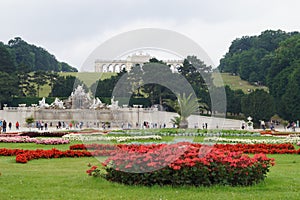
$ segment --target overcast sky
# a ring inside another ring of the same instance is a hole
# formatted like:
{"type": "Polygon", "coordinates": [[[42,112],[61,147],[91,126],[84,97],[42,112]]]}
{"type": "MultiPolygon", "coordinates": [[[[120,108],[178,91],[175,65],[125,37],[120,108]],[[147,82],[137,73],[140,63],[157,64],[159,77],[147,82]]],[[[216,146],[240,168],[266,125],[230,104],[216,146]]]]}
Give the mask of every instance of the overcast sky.
{"type": "Polygon", "coordinates": [[[79,69],[89,54],[104,41],[120,33],[141,28],[161,28],[176,31],[190,38],[199,44],[207,53],[213,61],[216,67],[219,63],[219,59],[227,52],[232,40],[245,35],[256,35],[267,29],[290,31],[300,31],[300,1],[294,0],[253,0],[249,1],[237,0],[164,0],[122,0],[51,0],[0,0],[0,41],[6,43],[11,39],[18,36],[30,43],[43,47],[56,56],[58,60],[66,62],[79,69]]]}

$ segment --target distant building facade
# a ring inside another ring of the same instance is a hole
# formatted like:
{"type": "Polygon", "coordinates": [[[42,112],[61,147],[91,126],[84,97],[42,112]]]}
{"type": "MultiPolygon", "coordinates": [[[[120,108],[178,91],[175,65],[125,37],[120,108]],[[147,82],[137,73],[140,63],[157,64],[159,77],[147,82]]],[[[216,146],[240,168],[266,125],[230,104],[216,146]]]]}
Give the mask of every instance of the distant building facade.
{"type": "MultiPolygon", "coordinates": [[[[145,54],[141,52],[140,52],[129,56],[128,56],[126,60],[113,60],[97,59],[95,62],[95,72],[112,72],[117,73],[125,69],[126,71],[130,71],[132,67],[136,65],[137,64],[142,65],[147,62],[152,58],[149,54],[145,54]]],[[[162,60],[168,65],[170,65],[170,69],[174,72],[176,72],[179,67],[182,66],[183,60],[162,60]]]]}

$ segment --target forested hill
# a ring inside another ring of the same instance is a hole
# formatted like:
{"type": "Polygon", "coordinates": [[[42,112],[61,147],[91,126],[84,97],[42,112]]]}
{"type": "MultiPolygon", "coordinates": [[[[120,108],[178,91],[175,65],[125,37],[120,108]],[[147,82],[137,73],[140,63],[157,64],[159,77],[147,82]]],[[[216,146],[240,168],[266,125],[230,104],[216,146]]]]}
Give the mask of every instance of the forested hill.
{"type": "Polygon", "coordinates": [[[288,33],[280,30],[276,31],[268,30],[257,36],[246,36],[234,40],[225,56],[220,61],[219,70],[222,72],[226,72],[238,74],[243,79],[253,83],[256,82],[260,83],[269,87],[270,94],[275,100],[276,113],[286,119],[297,119],[300,115],[300,36],[299,32],[290,32],[288,33]]]}
{"type": "Polygon", "coordinates": [[[23,40],[19,37],[16,37],[8,42],[8,44],[3,44],[5,43],[0,42],[0,70],[4,72],[8,72],[8,73],[17,71],[20,72],[45,71],[50,71],[61,72],[59,71],[68,72],[77,72],[76,68],[72,67],[66,63],[57,61],[54,55],[51,54],[46,50],[44,48],[38,47],[32,44],[28,44],[27,42],[23,40]]]}
{"type": "MultiPolygon", "coordinates": [[[[221,72],[225,72],[237,74],[243,79],[253,83],[257,82],[264,85],[268,85],[272,78],[284,68],[285,68],[292,64],[283,60],[285,56],[293,56],[293,51],[297,49],[289,49],[293,46],[296,45],[294,42],[298,41],[300,36],[299,32],[289,32],[289,33],[279,30],[275,31],[271,30],[267,30],[256,36],[243,36],[242,38],[238,38],[234,40],[229,48],[229,50],[224,57],[220,61],[219,69],[221,72]]],[[[300,59],[300,55],[294,59],[300,59]]]]}

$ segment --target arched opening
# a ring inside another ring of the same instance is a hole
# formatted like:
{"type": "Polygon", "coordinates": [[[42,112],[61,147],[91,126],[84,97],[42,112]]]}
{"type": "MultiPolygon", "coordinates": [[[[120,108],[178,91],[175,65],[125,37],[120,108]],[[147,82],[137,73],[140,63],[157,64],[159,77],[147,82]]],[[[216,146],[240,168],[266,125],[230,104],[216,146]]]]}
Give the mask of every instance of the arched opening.
{"type": "Polygon", "coordinates": [[[108,68],[106,64],[105,64],[103,65],[102,66],[102,72],[107,72],[108,70],[108,68]]]}
{"type": "Polygon", "coordinates": [[[118,64],[116,64],[115,67],[115,71],[113,72],[119,73],[121,70],[121,66],[118,64]]]}
{"type": "Polygon", "coordinates": [[[114,65],[113,64],[109,64],[108,67],[108,72],[114,72],[114,65]]]}

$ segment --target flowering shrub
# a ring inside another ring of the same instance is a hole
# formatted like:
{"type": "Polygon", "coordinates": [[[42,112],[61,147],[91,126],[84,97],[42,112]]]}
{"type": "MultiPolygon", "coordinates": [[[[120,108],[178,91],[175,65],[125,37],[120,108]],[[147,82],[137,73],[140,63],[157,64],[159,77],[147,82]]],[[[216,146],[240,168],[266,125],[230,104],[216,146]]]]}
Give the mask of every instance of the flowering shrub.
{"type": "Polygon", "coordinates": [[[197,145],[193,145],[189,143],[178,143],[176,144],[156,146],[157,149],[154,151],[151,145],[147,152],[147,147],[139,148],[135,150],[129,148],[129,151],[121,151],[113,156],[109,157],[106,161],[102,163],[106,173],[99,173],[100,169],[93,167],[86,172],[90,175],[99,174],[107,180],[132,185],[145,185],[150,186],[155,184],[162,185],[194,185],[196,186],[203,185],[207,186],[217,184],[237,186],[235,185],[250,185],[259,182],[265,178],[270,166],[274,164],[274,160],[266,157],[264,154],[255,154],[252,158],[240,152],[232,152],[212,147],[197,145]]]}
{"type": "Polygon", "coordinates": [[[53,138],[49,139],[51,138],[43,139],[31,138],[28,136],[15,136],[13,137],[0,137],[0,142],[9,143],[30,143],[43,144],[50,145],[65,144],[69,144],[69,140],[65,139],[55,138],[55,139],[53,138]]]}
{"type": "Polygon", "coordinates": [[[291,143],[295,144],[300,141],[300,137],[287,137],[283,139],[244,139],[230,138],[232,139],[227,138],[215,137],[212,137],[208,138],[204,138],[204,141],[207,142],[212,142],[216,143],[220,142],[231,143],[243,143],[250,144],[267,143],[274,144],[287,143],[291,143]]]}
{"type": "Polygon", "coordinates": [[[297,146],[300,146],[300,142],[299,143],[298,141],[297,146]]]}
{"type": "Polygon", "coordinates": [[[49,139],[39,139],[34,143],[39,144],[51,145],[64,144],[69,144],[70,141],[66,139],[51,139],[47,138],[49,139]]]}
{"type": "Polygon", "coordinates": [[[71,134],[70,134],[66,134],[68,135],[64,135],[63,138],[71,140],[84,141],[109,141],[124,142],[134,140],[160,140],[163,138],[160,136],[155,135],[137,136],[120,136],[116,137],[112,136],[92,135],[71,134]]]}

